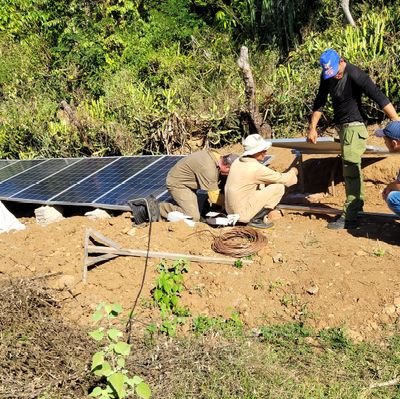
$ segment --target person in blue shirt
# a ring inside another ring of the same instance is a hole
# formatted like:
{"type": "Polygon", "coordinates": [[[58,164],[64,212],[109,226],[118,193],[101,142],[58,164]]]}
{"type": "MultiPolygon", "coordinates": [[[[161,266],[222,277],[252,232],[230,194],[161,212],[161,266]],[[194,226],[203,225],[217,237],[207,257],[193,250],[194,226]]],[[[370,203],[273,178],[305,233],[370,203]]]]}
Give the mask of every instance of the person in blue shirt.
{"type": "MultiPolygon", "coordinates": [[[[400,121],[392,121],[383,129],[377,130],[375,134],[376,136],[384,138],[385,144],[390,152],[400,152],[400,121]]],[[[386,202],[389,208],[396,214],[400,217],[400,170],[396,179],[388,184],[385,188],[382,193],[383,198],[386,202]]]]}

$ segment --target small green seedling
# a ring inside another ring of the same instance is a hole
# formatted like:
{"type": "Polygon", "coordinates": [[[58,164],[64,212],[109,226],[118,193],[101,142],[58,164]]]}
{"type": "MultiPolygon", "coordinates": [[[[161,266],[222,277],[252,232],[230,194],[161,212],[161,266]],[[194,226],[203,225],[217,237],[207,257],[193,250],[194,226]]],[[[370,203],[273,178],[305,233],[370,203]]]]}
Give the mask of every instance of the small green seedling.
{"type": "Polygon", "coordinates": [[[319,242],[316,235],[313,231],[307,231],[304,237],[304,240],[301,242],[303,247],[305,248],[319,245],[319,242]]]}
{"type": "Polygon", "coordinates": [[[149,386],[138,376],[129,377],[128,371],[125,367],[126,360],[130,353],[131,349],[131,345],[122,340],[123,333],[112,325],[112,320],[116,318],[122,311],[122,307],[118,304],[100,304],[92,316],[92,320],[98,325],[102,320],[108,327],[99,326],[96,330],[89,332],[89,336],[98,343],[102,345],[101,350],[95,353],[92,358],[91,371],[93,374],[101,378],[102,386],[97,386],[91,391],[90,396],[101,399],[122,399],[132,395],[143,399],[147,399],[151,397],[151,392],[149,386]]]}
{"type": "Polygon", "coordinates": [[[378,257],[382,257],[384,256],[386,252],[385,249],[380,248],[376,248],[373,253],[375,257],[376,256],[378,257]]]}
{"type": "Polygon", "coordinates": [[[188,267],[187,262],[183,259],[176,260],[170,267],[162,261],[158,266],[159,275],[156,281],[156,286],[152,293],[155,305],[160,309],[160,311],[162,322],[159,331],[169,336],[175,336],[178,325],[182,324],[186,317],[190,316],[189,308],[181,306],[179,302],[181,293],[184,289],[183,281],[183,274],[188,272],[188,267]]]}
{"type": "Polygon", "coordinates": [[[376,244],[377,244],[374,248],[372,252],[372,256],[373,255],[377,257],[383,257],[385,255],[386,251],[385,249],[381,247],[381,244],[378,239],[376,244]]]}
{"type": "Polygon", "coordinates": [[[278,279],[274,281],[270,281],[268,288],[268,291],[271,292],[283,286],[285,282],[279,279],[278,279]]]}

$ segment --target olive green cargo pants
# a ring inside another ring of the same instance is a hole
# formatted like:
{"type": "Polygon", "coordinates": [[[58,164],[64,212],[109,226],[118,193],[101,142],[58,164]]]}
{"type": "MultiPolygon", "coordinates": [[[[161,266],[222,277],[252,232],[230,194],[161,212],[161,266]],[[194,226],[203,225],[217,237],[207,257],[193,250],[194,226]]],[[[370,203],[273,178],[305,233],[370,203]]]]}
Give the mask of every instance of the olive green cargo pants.
{"type": "Polygon", "coordinates": [[[346,198],[343,209],[346,220],[353,220],[357,217],[357,213],[362,210],[364,203],[364,189],[361,165],[362,156],[366,149],[366,141],[368,137],[368,132],[364,124],[352,124],[342,125],[339,130],[339,134],[340,138],[342,155],[343,171],[344,180],[345,184],[346,198]]]}

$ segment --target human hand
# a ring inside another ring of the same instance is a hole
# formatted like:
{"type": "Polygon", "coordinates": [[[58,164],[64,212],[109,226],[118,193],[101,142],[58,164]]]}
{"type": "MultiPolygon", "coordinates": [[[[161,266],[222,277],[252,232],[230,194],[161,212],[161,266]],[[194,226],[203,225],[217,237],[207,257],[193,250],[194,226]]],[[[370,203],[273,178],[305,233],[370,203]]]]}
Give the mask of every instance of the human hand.
{"type": "Polygon", "coordinates": [[[291,166],[290,171],[294,171],[293,172],[297,177],[299,172],[299,171],[297,167],[292,167],[291,166]]]}
{"type": "Polygon", "coordinates": [[[310,143],[316,144],[318,136],[317,130],[314,128],[309,128],[307,139],[307,142],[312,142],[310,143]]]}

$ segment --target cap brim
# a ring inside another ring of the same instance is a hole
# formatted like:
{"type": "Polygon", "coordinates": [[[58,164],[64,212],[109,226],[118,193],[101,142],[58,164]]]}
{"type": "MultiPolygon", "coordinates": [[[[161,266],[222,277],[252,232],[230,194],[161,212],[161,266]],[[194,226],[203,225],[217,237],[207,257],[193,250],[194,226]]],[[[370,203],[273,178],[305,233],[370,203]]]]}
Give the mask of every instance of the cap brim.
{"type": "Polygon", "coordinates": [[[379,129],[375,131],[375,136],[378,137],[384,137],[386,136],[383,129],[379,129]]]}
{"type": "Polygon", "coordinates": [[[337,75],[337,74],[339,70],[338,69],[332,74],[328,74],[324,72],[322,74],[324,80],[331,78],[332,78],[337,75]]]}

